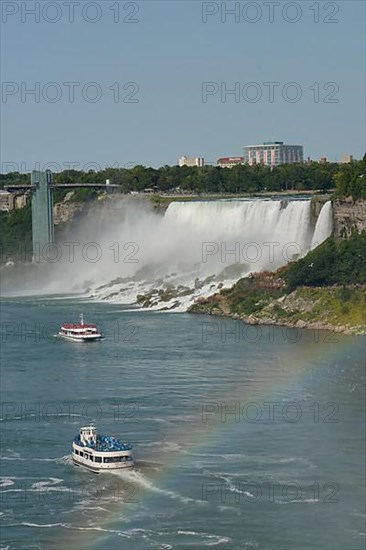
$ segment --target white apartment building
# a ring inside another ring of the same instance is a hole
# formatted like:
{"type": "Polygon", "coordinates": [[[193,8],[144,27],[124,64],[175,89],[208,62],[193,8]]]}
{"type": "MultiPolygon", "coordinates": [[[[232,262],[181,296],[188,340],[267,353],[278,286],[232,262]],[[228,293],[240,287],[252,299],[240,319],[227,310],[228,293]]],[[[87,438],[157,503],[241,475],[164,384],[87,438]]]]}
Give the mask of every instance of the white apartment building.
{"type": "Polygon", "coordinates": [[[204,158],[200,157],[194,158],[196,157],[192,157],[182,156],[179,160],[179,165],[180,167],[184,166],[188,166],[192,167],[196,166],[199,167],[203,167],[204,165],[204,158]]]}
{"type": "Polygon", "coordinates": [[[303,146],[299,145],[288,145],[281,141],[274,141],[270,142],[264,142],[263,144],[246,146],[244,148],[244,163],[249,165],[258,164],[263,164],[269,166],[276,166],[283,164],[298,163],[303,162],[303,146]]]}

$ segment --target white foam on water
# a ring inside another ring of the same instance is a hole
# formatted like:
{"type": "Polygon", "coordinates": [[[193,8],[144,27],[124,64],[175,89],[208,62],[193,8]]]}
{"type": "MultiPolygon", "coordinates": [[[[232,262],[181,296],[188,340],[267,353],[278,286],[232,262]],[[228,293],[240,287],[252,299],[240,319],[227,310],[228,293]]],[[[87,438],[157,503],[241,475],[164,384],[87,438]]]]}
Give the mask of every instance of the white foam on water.
{"type": "Polygon", "coordinates": [[[366,537],[366,533],[362,531],[358,531],[353,529],[347,531],[354,537],[366,537]]]}
{"type": "MultiPolygon", "coordinates": [[[[47,487],[47,489],[51,488],[52,486],[60,484],[63,480],[64,479],[50,477],[48,480],[44,481],[39,481],[31,485],[31,490],[34,489],[39,490],[43,489],[47,487]]],[[[57,490],[59,489],[58,487],[57,490]]]]}
{"type": "Polygon", "coordinates": [[[209,534],[204,532],[187,531],[183,530],[178,530],[177,535],[196,537],[203,539],[203,540],[199,542],[205,546],[215,546],[219,544],[226,544],[231,542],[231,538],[218,535],[209,534]]]}
{"type": "Polygon", "coordinates": [[[57,463],[67,465],[73,465],[73,461],[71,455],[65,455],[59,458],[55,459],[57,463]]]}
{"type": "Polygon", "coordinates": [[[12,480],[15,478],[1,477],[0,480],[0,487],[5,487],[14,485],[14,481],[12,480]]]}
{"type": "Polygon", "coordinates": [[[302,499],[291,499],[287,501],[283,500],[276,500],[276,498],[273,502],[274,504],[283,505],[287,505],[299,503],[312,504],[319,503],[319,499],[308,498],[304,498],[302,499]]]}
{"type": "Polygon", "coordinates": [[[51,528],[60,527],[67,529],[82,531],[96,531],[114,534],[116,534],[125,538],[129,539],[131,537],[125,532],[111,529],[107,529],[96,526],[84,527],[61,522],[57,523],[42,524],[30,522],[23,522],[20,524],[12,524],[12,526],[22,525],[23,526],[38,528],[47,529],[51,528]]]}

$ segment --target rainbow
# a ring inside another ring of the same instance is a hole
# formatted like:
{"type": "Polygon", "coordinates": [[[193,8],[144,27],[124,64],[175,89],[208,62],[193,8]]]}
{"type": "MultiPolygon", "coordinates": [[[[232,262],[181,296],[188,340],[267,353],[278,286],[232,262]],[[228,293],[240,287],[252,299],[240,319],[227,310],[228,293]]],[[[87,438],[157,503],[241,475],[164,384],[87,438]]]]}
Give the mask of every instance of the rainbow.
{"type": "MultiPolygon", "coordinates": [[[[309,345],[308,339],[286,346],[278,357],[270,360],[271,375],[263,379],[263,370],[258,371],[253,380],[257,389],[254,395],[252,385],[237,385],[235,390],[220,397],[220,402],[209,400],[203,405],[202,410],[187,432],[175,434],[171,452],[166,453],[168,469],[152,474],[149,479],[138,471],[116,473],[127,483],[136,483],[138,487],[137,507],[142,500],[146,504],[152,496],[160,493],[167,498],[176,498],[177,494],[165,488],[174,479],[178,478],[181,468],[191,460],[192,455],[199,454],[220,442],[242,436],[243,422],[235,420],[234,415],[229,412],[237,410],[239,403],[241,417],[246,406],[246,426],[258,427],[258,423],[249,421],[254,418],[255,404],[263,406],[265,402],[280,401],[279,395],[290,397],[292,392],[301,387],[301,382],[306,376],[337,362],[345,360],[356,347],[366,345],[363,338],[332,334],[321,332],[320,338],[316,345],[309,345]],[[184,452],[176,453],[177,449],[184,449],[184,452]],[[228,421],[223,423],[225,416],[228,421]]],[[[79,548],[93,548],[97,532],[102,537],[104,532],[106,537],[113,533],[122,533],[111,526],[122,516],[127,520],[129,515],[136,513],[136,505],[116,503],[114,509],[110,511],[96,527],[70,527],[70,535],[74,544],[79,548]]],[[[195,499],[182,496],[183,499],[205,505],[200,495],[195,499]]],[[[286,412],[289,416],[295,413],[294,407],[286,412]]],[[[307,334],[318,334],[314,331],[306,331],[307,334]]],[[[63,530],[62,540],[65,544],[65,539],[63,530]]]]}

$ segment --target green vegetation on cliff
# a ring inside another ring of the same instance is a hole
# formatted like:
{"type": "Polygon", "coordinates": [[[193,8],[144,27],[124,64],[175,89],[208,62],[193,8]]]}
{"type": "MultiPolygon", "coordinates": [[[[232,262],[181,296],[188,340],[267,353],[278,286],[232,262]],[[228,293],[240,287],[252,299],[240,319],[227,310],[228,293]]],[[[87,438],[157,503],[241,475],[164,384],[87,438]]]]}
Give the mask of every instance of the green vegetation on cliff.
{"type": "Polygon", "coordinates": [[[5,263],[8,259],[17,260],[29,260],[32,256],[32,221],[31,206],[30,203],[22,209],[10,211],[0,211],[0,239],[1,261],[5,263]]]}
{"type": "Polygon", "coordinates": [[[366,153],[361,161],[355,161],[351,163],[340,165],[339,169],[334,176],[336,187],[335,196],[341,198],[351,196],[353,200],[366,199],[366,153]]]}
{"type": "Polygon", "coordinates": [[[366,296],[366,231],[360,234],[354,234],[347,240],[336,241],[330,238],[304,258],[290,264],[274,273],[262,272],[239,280],[231,289],[227,289],[210,297],[200,299],[190,308],[190,312],[215,314],[239,318],[250,323],[274,324],[301,327],[316,327],[360,333],[365,330],[366,296]]]}
{"type": "Polygon", "coordinates": [[[283,275],[288,285],[288,289],[292,290],[300,286],[326,286],[337,285],[366,284],[366,230],[360,234],[354,233],[349,239],[337,241],[333,238],[328,239],[314,250],[310,252],[303,258],[289,265],[283,275]]]}
{"type": "Polygon", "coordinates": [[[302,328],[321,328],[331,330],[339,330],[351,333],[361,333],[365,331],[366,291],[366,286],[354,287],[299,287],[291,292],[287,292],[285,288],[281,290],[275,289],[271,290],[258,288],[258,277],[253,277],[245,289],[239,290],[243,283],[239,281],[231,290],[222,291],[218,294],[208,298],[201,298],[188,310],[193,313],[211,314],[227,316],[242,320],[251,324],[271,324],[302,328]]]}

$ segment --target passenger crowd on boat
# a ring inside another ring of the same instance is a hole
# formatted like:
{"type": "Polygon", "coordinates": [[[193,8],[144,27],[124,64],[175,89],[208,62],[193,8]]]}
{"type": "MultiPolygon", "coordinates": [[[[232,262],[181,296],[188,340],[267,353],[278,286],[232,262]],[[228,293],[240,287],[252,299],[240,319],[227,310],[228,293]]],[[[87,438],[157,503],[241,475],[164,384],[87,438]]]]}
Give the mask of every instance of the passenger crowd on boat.
{"type": "Polygon", "coordinates": [[[122,442],[112,436],[97,436],[96,444],[92,439],[85,445],[81,440],[79,435],[75,437],[74,442],[79,446],[84,447],[88,447],[102,452],[123,451],[127,451],[132,449],[132,445],[122,443],[122,442]]]}

